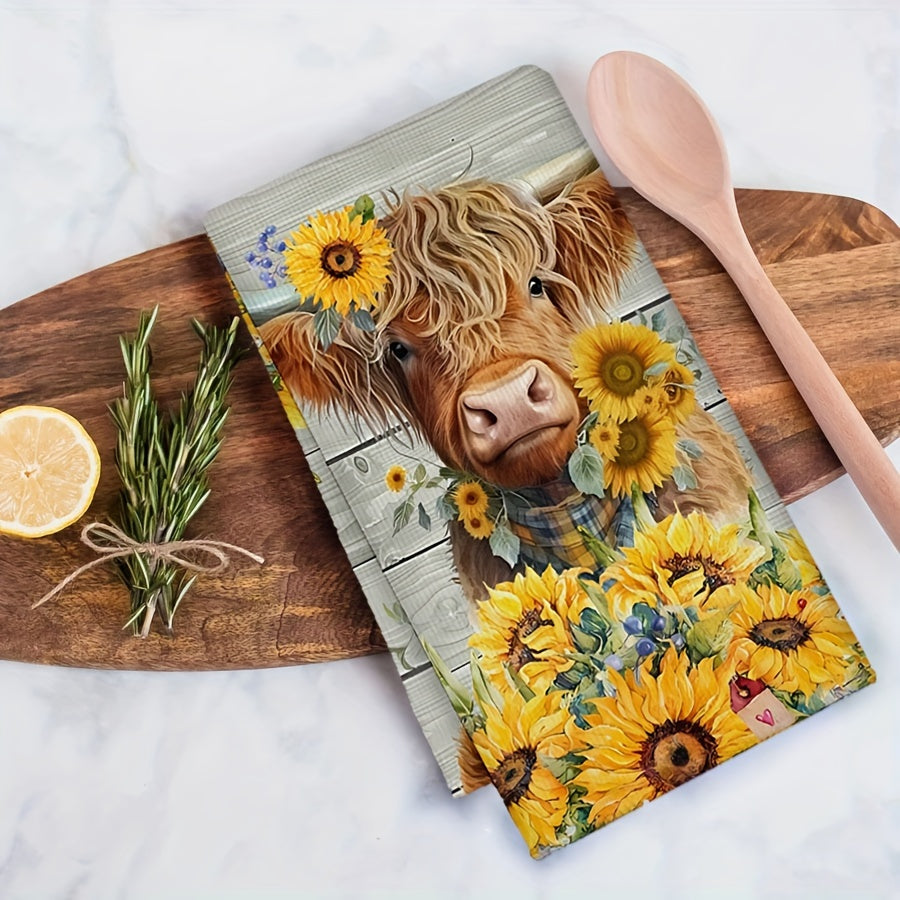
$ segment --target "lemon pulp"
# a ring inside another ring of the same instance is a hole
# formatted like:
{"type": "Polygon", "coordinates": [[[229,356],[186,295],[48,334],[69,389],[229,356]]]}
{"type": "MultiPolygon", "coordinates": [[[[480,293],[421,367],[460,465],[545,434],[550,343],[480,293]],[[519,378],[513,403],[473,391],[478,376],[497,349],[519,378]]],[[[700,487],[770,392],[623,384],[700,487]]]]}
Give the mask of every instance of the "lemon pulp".
{"type": "Polygon", "coordinates": [[[84,427],[72,416],[55,408],[35,406],[19,406],[0,412],[0,532],[21,537],[38,537],[54,533],[77,521],[89,507],[99,479],[100,461],[96,446],[84,427]]]}

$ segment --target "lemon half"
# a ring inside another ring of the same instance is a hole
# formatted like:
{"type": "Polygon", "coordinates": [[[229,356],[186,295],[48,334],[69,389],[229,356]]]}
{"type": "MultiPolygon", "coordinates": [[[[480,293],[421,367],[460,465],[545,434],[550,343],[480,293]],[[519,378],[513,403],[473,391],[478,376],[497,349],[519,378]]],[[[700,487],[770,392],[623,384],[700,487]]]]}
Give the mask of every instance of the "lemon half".
{"type": "Polygon", "coordinates": [[[94,442],[81,424],[69,414],[55,408],[35,406],[19,406],[0,412],[0,532],[20,537],[33,538],[55,533],[79,519],[89,507],[99,480],[100,458],[94,442]]]}

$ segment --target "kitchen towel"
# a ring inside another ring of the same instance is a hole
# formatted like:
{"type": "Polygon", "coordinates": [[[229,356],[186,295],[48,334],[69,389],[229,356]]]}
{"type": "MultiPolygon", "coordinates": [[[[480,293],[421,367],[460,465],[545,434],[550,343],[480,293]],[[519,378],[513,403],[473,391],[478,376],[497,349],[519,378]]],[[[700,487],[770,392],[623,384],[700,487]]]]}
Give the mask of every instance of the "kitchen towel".
{"type": "Polygon", "coordinates": [[[451,791],[493,783],[535,857],[583,836],[875,680],[871,667],[549,76],[525,66],[215,209],[205,222],[382,632],[451,791]]]}

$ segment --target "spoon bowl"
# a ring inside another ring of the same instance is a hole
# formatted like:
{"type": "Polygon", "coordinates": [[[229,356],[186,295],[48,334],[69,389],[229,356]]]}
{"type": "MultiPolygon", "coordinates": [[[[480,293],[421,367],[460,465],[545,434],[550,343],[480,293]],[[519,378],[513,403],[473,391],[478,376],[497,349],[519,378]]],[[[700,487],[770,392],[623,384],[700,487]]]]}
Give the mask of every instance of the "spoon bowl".
{"type": "Polygon", "coordinates": [[[656,206],[678,220],[687,211],[732,192],[727,156],[719,129],[698,96],[681,77],[653,58],[633,52],[619,51],[604,56],[592,70],[589,81],[588,102],[591,119],[610,159],[629,181],[641,180],[641,193],[656,206]],[[629,129],[617,126],[621,111],[629,110],[629,129]],[[644,163],[648,158],[656,161],[652,170],[644,163]],[[680,90],[672,90],[673,82],[680,90]]]}
{"type": "Polygon", "coordinates": [[[588,106],[593,127],[609,158],[641,195],[690,229],[708,246],[737,285],[791,379],[844,466],[893,543],[900,550],[900,475],[819,351],[768,278],[744,232],[736,208],[726,149],[717,125],[700,98],[680,76],[655,59],[639,53],[618,51],[599,58],[591,71],[588,84],[588,106]]]}

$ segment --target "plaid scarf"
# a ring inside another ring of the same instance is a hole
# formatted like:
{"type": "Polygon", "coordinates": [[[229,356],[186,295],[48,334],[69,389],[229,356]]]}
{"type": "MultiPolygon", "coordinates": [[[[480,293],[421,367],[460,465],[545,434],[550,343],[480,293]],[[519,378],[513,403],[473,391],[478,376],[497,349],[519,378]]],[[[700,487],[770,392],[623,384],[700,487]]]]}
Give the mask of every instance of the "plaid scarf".
{"type": "Polygon", "coordinates": [[[580,493],[568,479],[564,478],[545,486],[517,491],[507,508],[510,529],[521,540],[520,561],[540,570],[549,565],[558,571],[576,566],[596,572],[600,566],[577,528],[581,527],[613,547],[623,544],[629,545],[633,542],[634,514],[630,499],[619,500],[580,493]]]}

